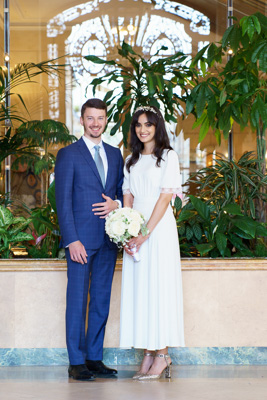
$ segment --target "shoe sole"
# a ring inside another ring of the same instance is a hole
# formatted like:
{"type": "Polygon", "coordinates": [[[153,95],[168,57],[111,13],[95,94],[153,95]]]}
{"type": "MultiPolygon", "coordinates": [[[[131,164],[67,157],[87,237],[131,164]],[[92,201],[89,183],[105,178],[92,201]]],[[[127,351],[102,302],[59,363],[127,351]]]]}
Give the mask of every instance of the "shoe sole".
{"type": "Polygon", "coordinates": [[[69,378],[76,380],[83,381],[95,381],[95,377],[79,378],[72,376],[74,375],[69,374],[69,378]]]}

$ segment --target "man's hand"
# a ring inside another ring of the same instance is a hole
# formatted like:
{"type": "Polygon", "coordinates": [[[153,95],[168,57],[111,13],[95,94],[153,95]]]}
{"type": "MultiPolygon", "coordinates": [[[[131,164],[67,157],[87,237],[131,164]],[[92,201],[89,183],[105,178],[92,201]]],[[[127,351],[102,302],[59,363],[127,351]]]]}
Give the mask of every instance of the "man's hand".
{"type": "Polygon", "coordinates": [[[83,264],[87,263],[87,254],[85,248],[81,242],[79,241],[74,241],[76,242],[72,242],[69,246],[69,249],[71,260],[79,263],[83,264]]]}
{"type": "Polygon", "coordinates": [[[101,219],[103,219],[112,211],[118,208],[118,202],[114,201],[109,197],[102,194],[102,197],[107,201],[100,203],[96,203],[92,205],[92,210],[94,213],[94,215],[99,215],[101,219]]]}

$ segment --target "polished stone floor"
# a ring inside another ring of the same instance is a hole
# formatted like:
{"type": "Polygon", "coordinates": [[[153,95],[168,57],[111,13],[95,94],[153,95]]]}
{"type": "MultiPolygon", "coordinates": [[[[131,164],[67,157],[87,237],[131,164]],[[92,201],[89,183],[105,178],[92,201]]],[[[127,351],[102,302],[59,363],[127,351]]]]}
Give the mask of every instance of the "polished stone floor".
{"type": "Polygon", "coordinates": [[[0,367],[0,400],[107,400],[170,400],[174,399],[181,400],[267,400],[267,366],[202,366],[173,366],[172,379],[162,379],[158,381],[147,382],[133,381],[131,378],[137,367],[131,366],[118,366],[118,378],[99,379],[93,382],[81,382],[68,379],[67,374],[67,367],[58,366],[44,367],[40,366],[0,367]]]}

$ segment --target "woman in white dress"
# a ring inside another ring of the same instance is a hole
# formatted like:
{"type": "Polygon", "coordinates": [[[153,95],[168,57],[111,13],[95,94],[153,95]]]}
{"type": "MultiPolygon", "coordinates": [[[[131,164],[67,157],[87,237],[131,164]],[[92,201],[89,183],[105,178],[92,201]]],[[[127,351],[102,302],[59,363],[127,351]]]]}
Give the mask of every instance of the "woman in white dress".
{"type": "Polygon", "coordinates": [[[184,346],[183,305],[179,244],[176,223],[170,203],[173,194],[181,194],[181,185],[178,156],[175,151],[171,149],[162,114],[156,107],[145,106],[137,109],[134,114],[131,125],[131,137],[130,144],[132,153],[126,160],[124,171],[125,175],[123,187],[124,199],[124,206],[133,208],[141,212],[145,216],[149,232],[145,237],[140,234],[137,238],[132,238],[124,249],[122,283],[120,342],[121,348],[144,348],[144,357],[139,370],[133,378],[141,380],[150,379],[158,379],[164,371],[166,377],[170,377],[170,372],[171,359],[168,353],[168,347],[184,346]],[[133,258],[134,248],[140,254],[140,262],[135,262],[133,258]]]}

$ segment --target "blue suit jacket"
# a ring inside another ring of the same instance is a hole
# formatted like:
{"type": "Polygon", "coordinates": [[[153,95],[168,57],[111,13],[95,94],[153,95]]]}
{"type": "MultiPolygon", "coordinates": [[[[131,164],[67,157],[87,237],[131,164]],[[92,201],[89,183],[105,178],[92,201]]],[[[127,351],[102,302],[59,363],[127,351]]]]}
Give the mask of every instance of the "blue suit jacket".
{"type": "Polygon", "coordinates": [[[101,219],[93,214],[92,209],[92,204],[104,201],[102,193],[114,200],[116,198],[122,201],[123,165],[123,159],[120,150],[103,142],[108,162],[108,170],[105,188],[103,188],[99,174],[94,161],[82,137],[79,141],[59,150],[57,157],[55,169],[55,179],[57,211],[63,246],[64,247],[75,241],[80,240],[86,249],[98,249],[102,244],[104,239],[108,241],[111,246],[116,246],[110,242],[105,232],[105,219],[101,219]]]}

